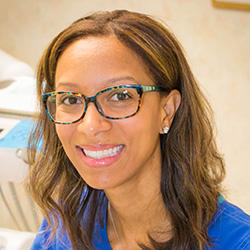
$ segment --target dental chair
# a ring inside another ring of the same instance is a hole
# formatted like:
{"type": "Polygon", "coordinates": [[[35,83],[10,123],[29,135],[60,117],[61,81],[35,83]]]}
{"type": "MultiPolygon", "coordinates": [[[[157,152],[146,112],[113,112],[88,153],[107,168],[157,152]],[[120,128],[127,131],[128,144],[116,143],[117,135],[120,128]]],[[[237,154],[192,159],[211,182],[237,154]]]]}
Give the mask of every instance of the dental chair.
{"type": "Polygon", "coordinates": [[[29,132],[32,125],[32,121],[31,117],[35,109],[30,103],[30,98],[34,98],[35,80],[33,76],[34,73],[31,67],[24,63],[17,60],[0,49],[0,250],[25,250],[29,249],[35,237],[37,231],[42,220],[42,215],[31,198],[25,191],[23,185],[23,181],[27,173],[28,167],[25,161],[25,149],[29,132]]]}
{"type": "Polygon", "coordinates": [[[27,169],[28,167],[23,159],[25,153],[25,149],[21,147],[19,148],[5,148],[1,147],[5,139],[9,137],[12,138],[18,129],[24,129],[24,124],[29,124],[22,121],[15,126],[6,136],[4,139],[0,140],[0,250],[25,250],[29,249],[35,237],[35,233],[37,232],[42,220],[42,215],[29,195],[25,191],[23,184],[24,177],[27,175],[27,169]]]}

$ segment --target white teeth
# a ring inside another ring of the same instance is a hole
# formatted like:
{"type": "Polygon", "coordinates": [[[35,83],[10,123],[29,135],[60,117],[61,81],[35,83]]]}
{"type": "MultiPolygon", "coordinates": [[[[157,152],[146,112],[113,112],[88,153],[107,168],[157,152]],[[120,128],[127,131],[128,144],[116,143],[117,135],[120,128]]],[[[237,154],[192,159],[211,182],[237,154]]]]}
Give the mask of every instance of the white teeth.
{"type": "Polygon", "coordinates": [[[122,148],[124,146],[117,146],[117,147],[106,150],[105,150],[96,151],[84,150],[85,155],[91,158],[97,159],[101,159],[103,158],[115,156],[122,148]]]}

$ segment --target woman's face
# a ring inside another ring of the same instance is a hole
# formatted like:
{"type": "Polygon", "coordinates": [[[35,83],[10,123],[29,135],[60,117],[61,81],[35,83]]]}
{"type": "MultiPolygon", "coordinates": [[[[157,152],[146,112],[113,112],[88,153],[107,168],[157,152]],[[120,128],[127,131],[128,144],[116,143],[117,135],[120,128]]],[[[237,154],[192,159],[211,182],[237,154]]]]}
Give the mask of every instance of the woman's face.
{"type": "MultiPolygon", "coordinates": [[[[98,189],[108,189],[117,187],[123,185],[137,185],[144,180],[160,182],[161,155],[159,138],[159,134],[162,130],[164,117],[165,113],[162,100],[158,92],[149,92],[143,94],[141,109],[137,115],[126,119],[116,120],[111,120],[104,117],[99,113],[93,103],[89,104],[84,118],[75,124],[65,125],[56,125],[56,129],[65,151],[67,155],[83,179],[91,186],[98,189]]],[[[63,53],[59,59],[56,71],[55,86],[56,84],[56,91],[68,91],[80,93],[86,96],[93,96],[98,92],[104,89],[118,85],[136,84],[145,85],[153,85],[155,84],[150,76],[147,72],[141,59],[121,43],[114,36],[108,37],[89,37],[75,42],[68,47],[63,53]]]]}

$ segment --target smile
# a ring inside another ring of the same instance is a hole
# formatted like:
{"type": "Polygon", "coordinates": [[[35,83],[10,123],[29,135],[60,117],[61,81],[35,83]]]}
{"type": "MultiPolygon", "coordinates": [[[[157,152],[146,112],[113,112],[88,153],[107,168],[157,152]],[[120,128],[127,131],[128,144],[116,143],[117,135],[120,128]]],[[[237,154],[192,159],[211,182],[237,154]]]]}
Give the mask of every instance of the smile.
{"type": "Polygon", "coordinates": [[[119,146],[105,150],[100,150],[96,151],[86,150],[82,149],[85,155],[88,157],[95,159],[102,159],[104,158],[116,156],[120,151],[123,147],[123,146],[119,145],[121,146],[119,146]]]}

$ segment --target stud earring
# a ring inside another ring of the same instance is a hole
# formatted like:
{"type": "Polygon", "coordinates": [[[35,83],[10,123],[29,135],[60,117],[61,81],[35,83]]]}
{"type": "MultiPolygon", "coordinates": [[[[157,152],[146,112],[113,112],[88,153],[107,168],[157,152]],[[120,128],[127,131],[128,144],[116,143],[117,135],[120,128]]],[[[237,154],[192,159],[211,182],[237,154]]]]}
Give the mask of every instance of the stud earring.
{"type": "Polygon", "coordinates": [[[164,135],[165,134],[167,134],[169,130],[169,126],[168,128],[167,126],[163,128],[164,135]]]}

